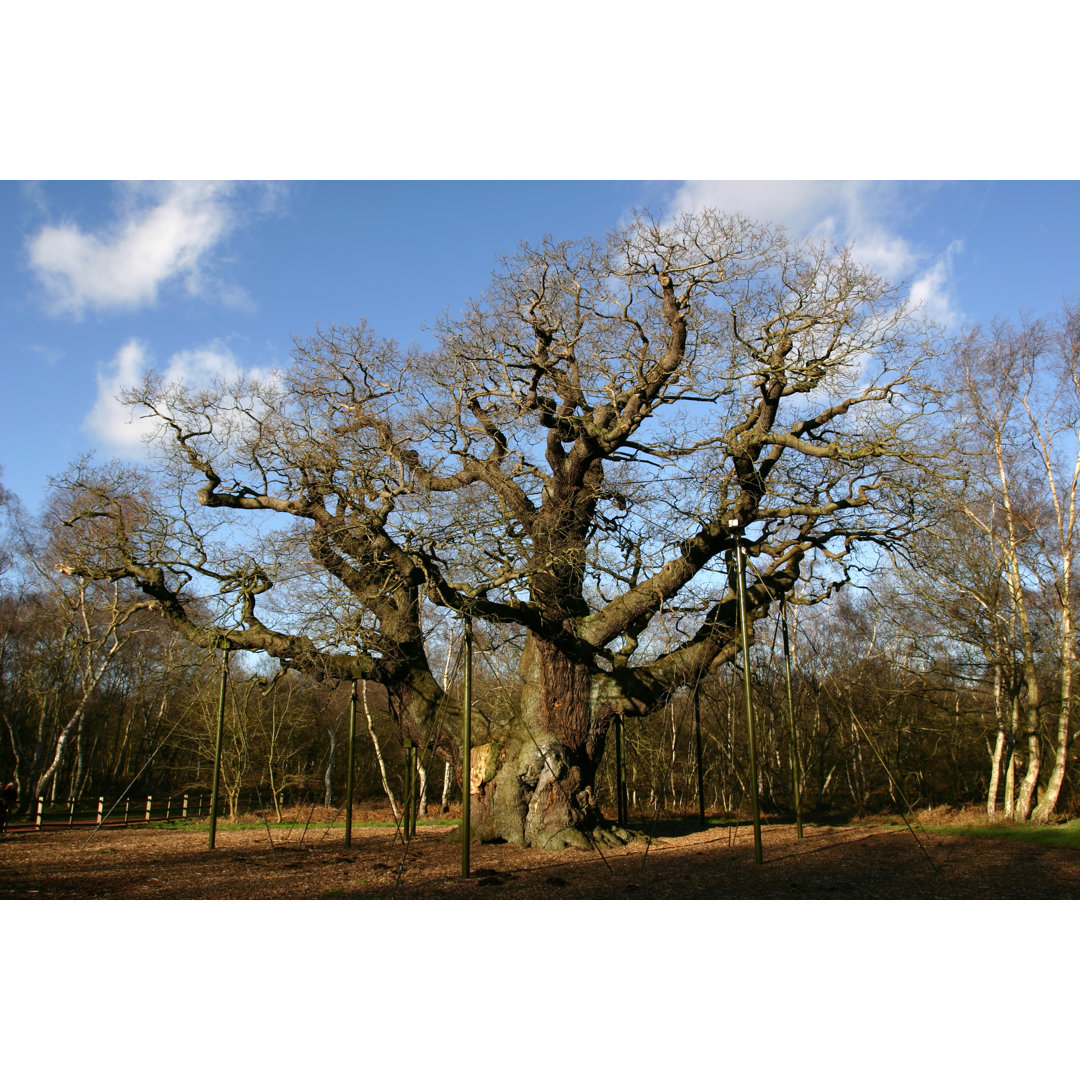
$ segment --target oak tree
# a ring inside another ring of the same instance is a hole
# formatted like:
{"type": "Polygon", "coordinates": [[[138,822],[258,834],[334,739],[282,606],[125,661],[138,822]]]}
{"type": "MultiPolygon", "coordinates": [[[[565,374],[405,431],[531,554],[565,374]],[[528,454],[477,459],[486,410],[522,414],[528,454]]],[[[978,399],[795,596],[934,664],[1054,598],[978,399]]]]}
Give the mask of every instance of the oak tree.
{"type": "Polygon", "coordinates": [[[486,292],[435,325],[433,347],[404,349],[364,325],[328,328],[296,344],[293,365],[272,378],[198,390],[150,377],[126,396],[139,415],[157,421],[159,461],[153,473],[85,465],[70,474],[72,560],[87,577],[133,581],[179,631],[210,648],[222,640],[324,676],[382,683],[401,734],[461,765],[455,716],[424,634],[431,609],[448,609],[520,649],[521,692],[502,715],[492,715],[472,764],[474,836],[550,848],[610,839],[593,788],[611,722],[644,715],[734,658],[739,645],[731,554],[741,543],[751,564],[747,607],[756,621],[802,578],[802,595],[825,595],[852,572],[865,551],[897,542],[912,525],[913,435],[928,396],[919,368],[935,351],[932,332],[909,311],[904,294],[841,252],[735,216],[704,212],[667,222],[643,216],[601,238],[527,245],[501,260],[486,292]]]}

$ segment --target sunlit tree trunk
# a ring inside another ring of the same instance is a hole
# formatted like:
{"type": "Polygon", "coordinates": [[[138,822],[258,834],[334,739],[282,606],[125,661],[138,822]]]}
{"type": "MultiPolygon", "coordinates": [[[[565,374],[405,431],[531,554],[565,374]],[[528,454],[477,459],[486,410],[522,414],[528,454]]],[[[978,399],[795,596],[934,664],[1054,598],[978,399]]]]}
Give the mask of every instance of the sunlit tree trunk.
{"type": "Polygon", "coordinates": [[[1054,748],[1055,752],[1054,764],[1047,780],[1045,789],[1033,815],[1033,820],[1046,824],[1055,811],[1065,776],[1070,736],[1072,671],[1075,661],[1073,653],[1073,628],[1070,608],[1063,603],[1061,615],[1060,664],[1060,703],[1054,748]]]}
{"type": "Polygon", "coordinates": [[[996,726],[996,736],[991,757],[991,770],[987,801],[987,819],[993,822],[996,818],[998,793],[1000,787],[1002,762],[1006,742],[1005,721],[1002,697],[1002,673],[1000,663],[994,663],[994,707],[996,726]]]}
{"type": "Polygon", "coordinates": [[[368,703],[367,692],[367,680],[361,680],[362,702],[367,725],[374,751],[383,789],[389,801],[392,813],[396,821],[399,816],[399,812],[388,779],[386,765],[379,740],[375,731],[373,719],[368,703]]]}
{"type": "Polygon", "coordinates": [[[41,797],[50,783],[57,774],[65,755],[71,736],[83,718],[90,697],[100,681],[113,657],[122,646],[122,640],[114,636],[111,644],[97,666],[89,671],[89,676],[82,686],[79,700],[74,712],[62,729],[57,739],[54,754],[50,764],[38,779],[35,789],[37,797],[41,797]]]}
{"type": "Polygon", "coordinates": [[[452,775],[451,763],[447,760],[444,765],[442,792],[440,807],[441,813],[445,815],[449,812],[449,794],[452,775]]]}
{"type": "Polygon", "coordinates": [[[419,754],[417,762],[417,770],[419,777],[418,810],[418,816],[427,816],[428,791],[428,772],[423,760],[423,755],[419,754]]]}
{"type": "Polygon", "coordinates": [[[1010,727],[1006,749],[1007,755],[1006,759],[1005,782],[1003,805],[1003,816],[1008,822],[1016,819],[1016,745],[1019,732],[1021,708],[1019,696],[1014,694],[1010,714],[1010,727]]]}
{"type": "Polygon", "coordinates": [[[324,806],[328,808],[333,805],[333,790],[332,786],[334,765],[336,760],[337,744],[338,743],[336,725],[328,725],[327,730],[329,738],[329,750],[327,764],[324,775],[324,806]]]}

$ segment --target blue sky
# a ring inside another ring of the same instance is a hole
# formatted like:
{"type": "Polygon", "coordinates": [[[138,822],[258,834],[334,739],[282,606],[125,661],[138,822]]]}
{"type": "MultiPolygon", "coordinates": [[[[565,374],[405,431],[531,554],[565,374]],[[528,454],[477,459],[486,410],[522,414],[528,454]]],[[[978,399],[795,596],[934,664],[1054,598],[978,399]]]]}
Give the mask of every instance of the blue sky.
{"type": "MultiPolygon", "coordinates": [[[[4,10],[0,97],[7,104],[1,150],[0,235],[0,460],[4,483],[35,511],[47,479],[79,454],[136,451],[108,403],[111,386],[148,363],[197,376],[286,362],[291,338],[328,322],[366,318],[378,332],[410,341],[425,323],[485,285],[496,253],[547,233],[569,237],[607,229],[641,203],[664,209],[709,203],[853,242],[878,268],[913,281],[936,313],[956,325],[1027,307],[1043,313],[1080,288],[1080,186],[1076,183],[921,183],[919,177],[1076,178],[1074,16],[1059,2],[1029,0],[1022,8],[913,0],[901,8],[843,0],[744,5],[693,3],[665,8],[639,0],[550,0],[541,7],[470,0],[451,5],[250,4],[236,0],[192,0],[182,9],[127,0],[40,0],[4,10]],[[187,187],[79,182],[86,177],[589,177],[591,182],[255,184],[187,187]],[[637,183],[638,176],[897,176],[903,183],[637,183]]],[[[254,970],[265,960],[265,933],[247,908],[216,911],[186,952],[218,934],[254,970]]],[[[69,958],[102,938],[114,969],[128,923],[103,937],[97,908],[90,925],[70,911],[57,954],[69,958]]],[[[773,969],[760,955],[774,916],[746,908],[754,928],[724,954],[752,976],[773,969]]],[[[825,989],[845,993],[854,906],[838,910],[826,938],[842,960],[824,971],[825,989]]],[[[966,943],[958,924],[941,930],[941,909],[916,920],[916,940],[947,959],[966,943]]],[[[399,988],[384,963],[377,994],[362,1003],[390,1031],[399,988]]],[[[490,939],[518,915],[486,906],[484,932],[490,939]]],[[[612,905],[603,917],[630,921],[640,930],[641,911],[612,905]]],[[[661,1017],[685,1028],[685,1000],[661,1017]]],[[[979,963],[980,940],[950,968],[979,963]]],[[[157,1037],[158,1019],[147,1012],[135,1027],[157,1037]]],[[[346,907],[325,940],[344,941],[346,907]]],[[[820,934],[823,908],[815,908],[805,931],[820,934]]],[[[647,980],[656,953],[632,961],[647,980]]],[[[659,977],[684,982],[691,970],[668,972],[666,958],[659,977]]],[[[365,986],[351,984],[342,1000],[352,1008],[365,986]]],[[[694,962],[693,950],[672,949],[680,965],[694,962]]],[[[772,1036],[772,1016],[762,1012],[760,1034],[772,1036]]],[[[985,929],[965,908],[962,926],[985,929]]],[[[157,1043],[131,1044],[141,1058],[157,1043]]],[[[740,1023],[759,1033],[749,1012],[740,1023]]]]}
{"type": "Polygon", "coordinates": [[[933,314],[954,327],[1025,308],[1046,314],[1080,291],[1080,183],[1068,182],[572,182],[416,182],[233,183],[0,183],[0,316],[4,391],[0,405],[0,457],[4,483],[31,509],[38,508],[48,479],[79,454],[139,456],[138,436],[112,398],[117,388],[151,367],[203,381],[214,374],[287,364],[293,335],[305,336],[317,326],[366,319],[378,332],[406,342],[423,337],[425,325],[485,287],[498,253],[548,233],[569,238],[615,226],[638,205],[669,211],[707,204],[781,221],[796,231],[824,233],[837,242],[852,243],[867,261],[893,278],[907,279],[933,314]]]}

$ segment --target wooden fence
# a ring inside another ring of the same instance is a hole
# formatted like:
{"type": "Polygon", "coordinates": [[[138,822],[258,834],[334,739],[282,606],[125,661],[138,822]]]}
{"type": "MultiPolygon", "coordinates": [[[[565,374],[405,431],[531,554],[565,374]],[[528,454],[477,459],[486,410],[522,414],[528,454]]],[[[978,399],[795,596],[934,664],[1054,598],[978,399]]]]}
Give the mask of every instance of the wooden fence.
{"type": "MultiPolygon", "coordinates": [[[[184,795],[179,796],[157,797],[150,795],[144,798],[119,800],[111,804],[103,795],[94,802],[77,804],[73,799],[65,803],[49,803],[43,796],[37,799],[31,816],[19,824],[9,822],[8,829],[42,829],[130,825],[204,817],[210,814],[210,794],[184,795]]],[[[226,799],[218,798],[218,813],[223,816],[227,808],[226,799]]]]}

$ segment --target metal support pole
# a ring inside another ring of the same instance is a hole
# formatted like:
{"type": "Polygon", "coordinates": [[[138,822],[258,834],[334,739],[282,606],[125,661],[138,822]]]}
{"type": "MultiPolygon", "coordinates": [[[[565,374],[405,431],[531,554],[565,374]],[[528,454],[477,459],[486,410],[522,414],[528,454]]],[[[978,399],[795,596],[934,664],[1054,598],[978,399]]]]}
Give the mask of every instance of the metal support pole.
{"type": "Polygon", "coordinates": [[[703,773],[703,761],[700,710],[700,683],[695,683],[692,700],[695,741],[697,784],[699,811],[699,827],[704,830],[706,823],[704,786],[703,773]]]}
{"type": "Polygon", "coordinates": [[[470,863],[471,819],[470,815],[471,771],[472,673],[472,632],[471,619],[466,615],[464,622],[465,644],[465,663],[463,697],[462,789],[462,877],[470,878],[470,863]]]}
{"type": "Polygon", "coordinates": [[[354,678],[351,683],[348,736],[347,760],[346,795],[345,837],[345,847],[351,846],[353,814],[354,775],[354,757],[357,693],[357,685],[354,678]]]}
{"type": "Polygon", "coordinates": [[[222,749],[228,667],[228,659],[229,645],[227,641],[222,645],[222,663],[219,694],[219,702],[210,806],[209,840],[208,845],[210,849],[214,849],[216,836],[218,793],[222,749]]]}
{"type": "Polygon", "coordinates": [[[618,824],[624,828],[628,826],[628,811],[626,795],[625,769],[624,724],[623,715],[619,714],[615,721],[616,749],[616,776],[617,816],[618,824]]]}
{"type": "Polygon", "coordinates": [[[801,815],[801,781],[797,745],[796,723],[793,702],[792,677],[786,595],[781,596],[782,633],[785,667],[785,678],[790,736],[790,748],[793,790],[793,796],[798,838],[803,839],[803,827],[801,815]]]}
{"type": "MultiPolygon", "coordinates": [[[[755,862],[760,865],[763,861],[761,835],[760,812],[758,794],[758,775],[755,727],[750,678],[748,622],[746,608],[745,558],[741,542],[737,538],[736,547],[738,603],[743,667],[744,693],[748,736],[748,759],[750,774],[750,786],[755,846],[755,862]]],[[[730,522],[731,527],[737,527],[738,522],[730,522]]]]}
{"type": "Polygon", "coordinates": [[[417,780],[415,766],[416,762],[415,751],[415,746],[409,741],[406,751],[408,776],[407,789],[407,827],[406,834],[408,838],[412,838],[415,834],[416,792],[417,780]]]}
{"type": "Polygon", "coordinates": [[[403,806],[403,829],[404,837],[407,841],[414,833],[413,820],[414,810],[415,767],[414,748],[411,739],[406,737],[404,742],[405,770],[403,806]]]}
{"type": "Polygon", "coordinates": [[[415,838],[418,824],[419,802],[420,787],[419,766],[421,758],[421,748],[415,743],[412,750],[411,781],[412,785],[411,836],[415,838]]]}
{"type": "Polygon", "coordinates": [[[419,768],[421,757],[421,747],[414,743],[412,754],[413,758],[412,767],[412,789],[411,836],[415,837],[418,824],[420,785],[419,768]]]}

